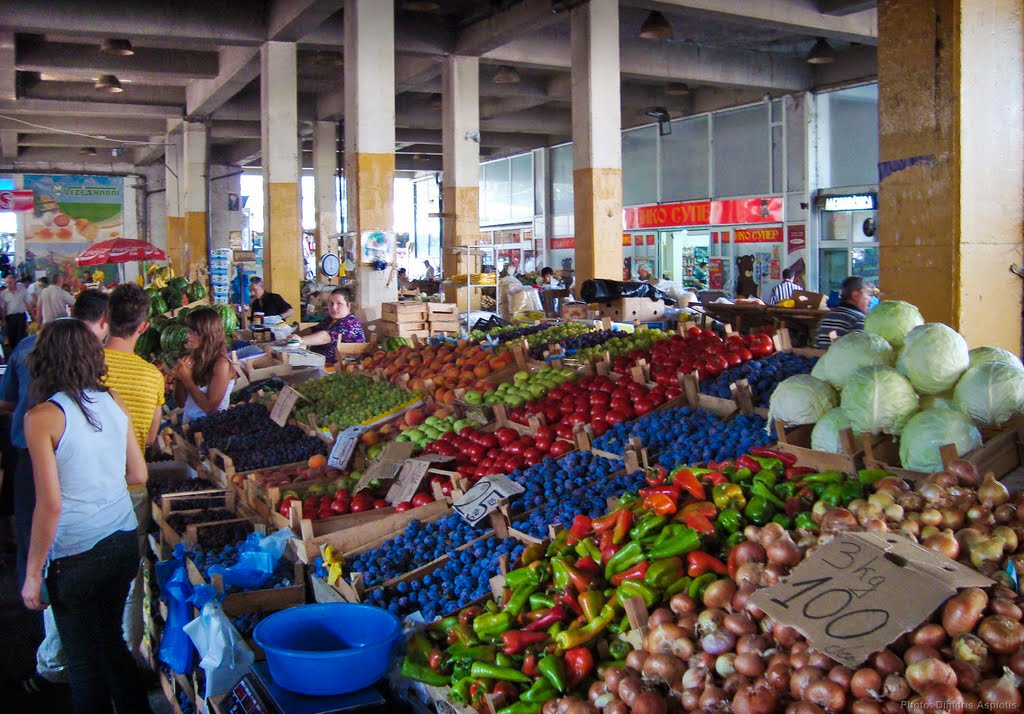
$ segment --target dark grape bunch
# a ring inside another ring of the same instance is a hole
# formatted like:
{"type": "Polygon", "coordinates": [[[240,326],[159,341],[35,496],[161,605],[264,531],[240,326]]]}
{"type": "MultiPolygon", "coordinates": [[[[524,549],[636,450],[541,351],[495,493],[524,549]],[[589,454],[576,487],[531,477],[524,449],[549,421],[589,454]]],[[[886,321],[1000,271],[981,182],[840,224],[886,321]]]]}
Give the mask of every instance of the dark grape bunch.
{"type": "MultiPolygon", "coordinates": [[[[623,334],[613,330],[598,330],[577,335],[573,335],[556,340],[561,347],[568,351],[574,351],[598,346],[612,338],[623,334]]],[[[547,344],[541,344],[532,348],[530,352],[531,359],[542,360],[545,352],[548,348],[547,344]]]]}
{"type": "MultiPolygon", "coordinates": [[[[173,501],[172,508],[178,511],[186,511],[204,509],[222,509],[226,507],[226,496],[224,492],[207,495],[198,495],[193,498],[178,499],[173,501]]],[[[156,502],[162,506],[162,496],[156,502]]]]}
{"type": "Polygon", "coordinates": [[[248,402],[253,397],[258,394],[261,390],[265,393],[280,392],[286,384],[278,377],[272,377],[267,379],[258,381],[232,393],[231,400],[232,404],[248,402]]]}
{"type": "MultiPolygon", "coordinates": [[[[204,548],[210,551],[219,549],[245,539],[254,530],[249,522],[236,520],[231,522],[218,523],[204,528],[199,532],[200,541],[198,548],[204,548]]],[[[238,517],[230,513],[229,518],[234,519],[238,517]]],[[[228,520],[226,517],[216,520],[228,520]]],[[[197,522],[205,522],[201,520],[197,522]]]]}
{"type": "Polygon", "coordinates": [[[240,433],[246,433],[273,423],[269,419],[269,412],[263,404],[244,404],[224,410],[194,421],[190,423],[190,434],[202,433],[205,441],[229,435],[240,433]]]}
{"type": "Polygon", "coordinates": [[[214,484],[202,479],[182,478],[176,475],[159,474],[150,474],[146,484],[148,493],[151,499],[159,501],[160,497],[166,494],[189,492],[217,488],[214,484]]]}

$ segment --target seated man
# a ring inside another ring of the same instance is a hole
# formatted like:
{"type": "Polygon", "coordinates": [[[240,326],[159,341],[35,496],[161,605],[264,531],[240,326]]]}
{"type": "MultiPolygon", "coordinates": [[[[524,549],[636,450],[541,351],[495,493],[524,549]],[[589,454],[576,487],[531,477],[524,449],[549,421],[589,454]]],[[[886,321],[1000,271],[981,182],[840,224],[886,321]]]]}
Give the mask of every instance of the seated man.
{"type": "Polygon", "coordinates": [[[257,313],[262,313],[265,317],[272,316],[277,316],[286,321],[294,314],[294,309],[278,294],[266,291],[262,279],[254,276],[250,281],[250,288],[252,297],[250,319],[257,313]]]}
{"type": "Polygon", "coordinates": [[[821,349],[828,349],[832,342],[833,332],[836,338],[851,332],[863,330],[866,314],[872,295],[872,288],[862,276],[850,276],[843,281],[840,288],[840,303],[829,312],[819,323],[816,332],[815,346],[821,349]]]}

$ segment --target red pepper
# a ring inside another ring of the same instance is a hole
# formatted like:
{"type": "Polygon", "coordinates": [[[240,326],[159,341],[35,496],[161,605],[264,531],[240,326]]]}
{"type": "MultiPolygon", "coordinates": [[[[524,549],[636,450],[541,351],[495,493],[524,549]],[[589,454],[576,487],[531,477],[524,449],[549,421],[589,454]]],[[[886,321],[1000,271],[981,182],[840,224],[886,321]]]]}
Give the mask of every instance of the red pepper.
{"type": "Polygon", "coordinates": [[[799,479],[800,476],[812,474],[817,472],[817,470],[809,467],[791,466],[786,468],[784,473],[787,480],[794,480],[799,479]]]}
{"type": "Polygon", "coordinates": [[[683,468],[679,468],[672,471],[673,483],[689,494],[698,501],[702,501],[706,498],[704,488],[693,473],[689,469],[683,468]]]}
{"type": "Polygon", "coordinates": [[[559,603],[545,611],[543,615],[522,629],[525,632],[536,632],[545,631],[557,622],[562,622],[568,614],[566,607],[561,601],[559,603]]]}
{"type": "Polygon", "coordinates": [[[534,678],[538,678],[540,674],[538,667],[538,661],[537,656],[533,653],[529,653],[525,655],[522,668],[522,672],[529,677],[534,678]]]}
{"type": "Polygon", "coordinates": [[[615,511],[602,517],[592,520],[592,528],[596,534],[602,534],[606,531],[610,531],[618,522],[620,511],[615,511]]]}
{"type": "Polygon", "coordinates": [[[617,587],[625,580],[643,580],[649,568],[649,563],[645,560],[627,569],[614,575],[611,580],[611,584],[617,587]]]}
{"type": "Polygon", "coordinates": [[[729,468],[735,468],[736,466],[735,462],[730,460],[719,462],[709,462],[706,467],[714,471],[723,472],[729,468]]]}
{"type": "Polygon", "coordinates": [[[793,518],[799,513],[810,509],[812,503],[806,499],[798,495],[788,499],[785,502],[785,512],[788,517],[793,518]]]}
{"type": "Polygon", "coordinates": [[[519,691],[515,685],[509,682],[503,680],[495,683],[493,687],[492,693],[496,695],[503,695],[507,701],[511,701],[518,697],[519,691]]]}
{"type": "Polygon", "coordinates": [[[489,692],[489,684],[488,680],[475,680],[470,686],[469,692],[470,698],[470,703],[475,705],[483,702],[486,696],[489,692]]]}
{"type": "Polygon", "coordinates": [[[601,573],[601,566],[594,561],[593,557],[588,555],[576,561],[576,569],[587,575],[595,577],[601,573]]]}
{"type": "Polygon", "coordinates": [[[612,541],[614,545],[619,545],[625,541],[628,537],[630,529],[633,527],[634,519],[633,511],[626,509],[621,509],[619,513],[618,519],[614,528],[612,541]]]}
{"type": "Polygon", "coordinates": [[[579,539],[583,538],[591,531],[592,525],[591,519],[587,516],[583,514],[580,514],[575,517],[569,533],[579,539]]]}
{"type": "Polygon", "coordinates": [[[593,654],[585,647],[575,647],[565,651],[564,655],[564,659],[566,666],[566,672],[569,686],[573,688],[577,686],[587,678],[593,670],[594,666],[593,654]]]}
{"type": "Polygon", "coordinates": [[[665,468],[659,465],[647,470],[645,476],[647,483],[651,486],[657,486],[661,485],[665,482],[667,474],[665,468]]]}
{"type": "Polygon", "coordinates": [[[504,654],[512,656],[521,652],[530,646],[540,644],[547,641],[549,637],[547,631],[509,630],[501,634],[504,654]]]}
{"type": "Polygon", "coordinates": [[[556,605],[561,604],[574,614],[582,616],[582,610],[579,605],[576,598],[571,589],[571,587],[567,587],[556,599],[556,605]]]}
{"type": "Polygon", "coordinates": [[[710,483],[712,486],[729,482],[729,481],[723,474],[716,470],[702,475],[701,479],[710,483]]]}
{"type": "Polygon", "coordinates": [[[681,520],[689,527],[702,534],[711,534],[716,530],[712,520],[717,514],[717,509],[712,502],[705,501],[701,501],[689,504],[682,509],[681,514],[675,520],[681,520]]]}
{"type": "Polygon", "coordinates": [[[747,468],[756,475],[761,469],[761,465],[754,459],[748,455],[744,454],[738,458],[736,463],[738,468],[747,468]]]}
{"type": "Polygon", "coordinates": [[[459,623],[465,625],[470,625],[475,618],[483,613],[483,608],[479,606],[468,606],[459,612],[458,619],[459,623]]]}
{"type": "Polygon", "coordinates": [[[447,658],[439,648],[435,647],[430,650],[428,657],[428,666],[434,671],[440,673],[447,658]]]}
{"type": "Polygon", "coordinates": [[[667,495],[675,501],[679,500],[681,496],[681,486],[674,484],[663,484],[663,485],[640,489],[637,494],[643,499],[646,499],[653,495],[667,495]]]}
{"type": "Polygon", "coordinates": [[[688,566],[687,573],[689,577],[696,578],[708,572],[712,572],[721,575],[727,575],[729,571],[727,566],[718,559],[703,551],[693,551],[687,554],[687,562],[688,566]]]}
{"type": "Polygon", "coordinates": [[[753,447],[749,449],[749,453],[754,456],[758,456],[764,458],[774,458],[782,462],[784,466],[789,467],[794,466],[797,460],[796,456],[790,453],[763,447],[753,447]]]}
{"type": "Polygon", "coordinates": [[[608,562],[620,549],[620,546],[610,542],[605,546],[600,547],[602,556],[601,563],[604,567],[608,562]]]}

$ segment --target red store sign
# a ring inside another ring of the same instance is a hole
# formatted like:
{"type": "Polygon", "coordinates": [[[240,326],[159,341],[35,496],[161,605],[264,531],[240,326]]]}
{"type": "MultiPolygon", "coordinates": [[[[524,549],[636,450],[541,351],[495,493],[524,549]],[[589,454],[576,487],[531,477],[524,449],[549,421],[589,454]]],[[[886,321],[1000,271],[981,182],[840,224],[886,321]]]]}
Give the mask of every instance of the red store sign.
{"type": "Polygon", "coordinates": [[[783,223],[783,203],[780,197],[705,201],[637,206],[624,209],[624,229],[629,230],[691,226],[722,225],[768,223],[783,223]]]}
{"type": "Polygon", "coordinates": [[[33,191],[29,190],[5,190],[0,192],[0,211],[28,212],[34,210],[34,200],[33,191]]]}
{"type": "Polygon", "coordinates": [[[552,250],[567,249],[575,249],[575,236],[568,237],[552,238],[550,240],[550,247],[552,250]]]}
{"type": "Polygon", "coordinates": [[[735,230],[735,243],[769,243],[782,242],[783,238],[782,227],[770,227],[772,228],[754,229],[739,229],[735,230]]]}

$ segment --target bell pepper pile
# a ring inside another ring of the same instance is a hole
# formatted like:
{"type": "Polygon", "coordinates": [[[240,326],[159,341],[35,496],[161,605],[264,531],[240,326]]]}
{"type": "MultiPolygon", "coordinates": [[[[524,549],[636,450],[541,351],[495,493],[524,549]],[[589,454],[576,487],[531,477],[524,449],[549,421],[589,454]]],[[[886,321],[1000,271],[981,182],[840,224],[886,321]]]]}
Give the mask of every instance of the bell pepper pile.
{"type": "Polygon", "coordinates": [[[575,692],[580,696],[605,666],[621,666],[632,647],[623,637],[631,628],[624,603],[638,597],[649,610],[667,602],[675,594],[684,593],[699,602],[710,583],[732,575],[731,550],[744,540],[743,527],[775,522],[788,529],[818,530],[811,511],[817,501],[841,506],[862,495],[862,488],[876,477],[875,472],[861,472],[859,480],[797,467],[791,455],[756,447],[734,462],[709,464],[707,468],[649,469],[644,487],[621,496],[610,513],[594,519],[580,513],[546,545],[534,542],[524,549],[513,570],[506,574],[501,600],[470,607],[437,622],[410,642],[402,671],[405,677],[437,686],[450,686],[453,701],[485,711],[487,693],[503,693],[507,704],[498,714],[539,713],[546,701],[575,692]]]}

